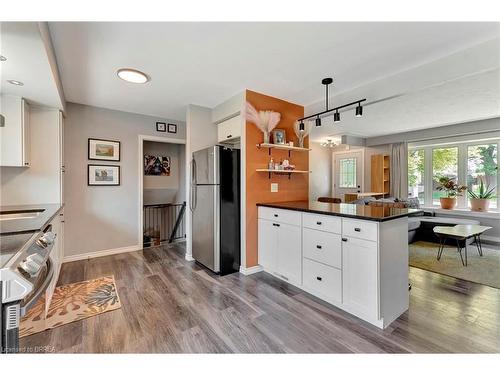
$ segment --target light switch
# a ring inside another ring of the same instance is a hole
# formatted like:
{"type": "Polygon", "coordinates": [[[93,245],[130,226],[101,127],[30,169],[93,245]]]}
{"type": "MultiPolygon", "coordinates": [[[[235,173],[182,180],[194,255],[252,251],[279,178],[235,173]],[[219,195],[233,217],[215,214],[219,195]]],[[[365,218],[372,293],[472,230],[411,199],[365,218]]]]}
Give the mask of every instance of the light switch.
{"type": "Polygon", "coordinates": [[[278,183],[271,183],[271,192],[278,192],[278,183]]]}

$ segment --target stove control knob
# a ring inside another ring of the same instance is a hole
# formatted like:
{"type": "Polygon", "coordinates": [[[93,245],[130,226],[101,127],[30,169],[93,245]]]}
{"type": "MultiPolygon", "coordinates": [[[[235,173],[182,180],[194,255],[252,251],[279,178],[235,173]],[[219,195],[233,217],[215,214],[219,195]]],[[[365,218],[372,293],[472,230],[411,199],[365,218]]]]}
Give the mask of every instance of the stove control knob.
{"type": "Polygon", "coordinates": [[[32,276],[36,275],[39,271],[41,267],[41,265],[31,260],[25,260],[24,262],[20,263],[19,267],[31,276],[32,276]]]}
{"type": "Polygon", "coordinates": [[[45,248],[51,245],[52,245],[55,240],[56,236],[55,234],[51,232],[47,232],[41,237],[37,240],[37,245],[38,245],[45,248]]]}

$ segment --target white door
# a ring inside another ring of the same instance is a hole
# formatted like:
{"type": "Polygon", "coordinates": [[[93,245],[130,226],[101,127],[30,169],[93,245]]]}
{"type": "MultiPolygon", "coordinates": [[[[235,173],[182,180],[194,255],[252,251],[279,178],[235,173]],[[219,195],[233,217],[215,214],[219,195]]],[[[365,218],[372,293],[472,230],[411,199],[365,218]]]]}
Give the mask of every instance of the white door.
{"type": "Polygon", "coordinates": [[[342,261],[343,301],[352,311],[360,314],[372,319],[378,319],[378,289],[377,272],[378,268],[377,255],[377,242],[363,240],[350,237],[344,237],[342,243],[342,261]]]}
{"type": "Polygon", "coordinates": [[[363,153],[360,151],[353,152],[339,153],[334,153],[334,196],[340,198],[344,201],[344,195],[347,193],[352,193],[363,192],[363,186],[362,182],[363,176],[363,153]]]}
{"type": "Polygon", "coordinates": [[[271,272],[276,270],[277,258],[277,251],[278,239],[277,224],[267,220],[259,219],[258,222],[258,262],[266,271],[271,272]]]}
{"type": "Polygon", "coordinates": [[[301,238],[301,227],[280,223],[279,223],[277,228],[278,236],[277,272],[284,278],[290,282],[296,284],[301,284],[302,265],[301,238]]]}

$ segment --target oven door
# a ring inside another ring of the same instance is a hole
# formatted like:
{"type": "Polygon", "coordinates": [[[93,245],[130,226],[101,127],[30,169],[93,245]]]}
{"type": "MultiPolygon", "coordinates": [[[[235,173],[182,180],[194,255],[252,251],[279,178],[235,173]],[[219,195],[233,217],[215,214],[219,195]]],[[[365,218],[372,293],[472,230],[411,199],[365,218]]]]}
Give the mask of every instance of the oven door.
{"type": "Polygon", "coordinates": [[[43,267],[38,274],[36,278],[33,282],[33,291],[24,298],[20,305],[20,311],[21,317],[25,315],[30,308],[36,303],[47,289],[51,282],[53,278],[54,274],[54,269],[52,261],[49,257],[43,267]]]}

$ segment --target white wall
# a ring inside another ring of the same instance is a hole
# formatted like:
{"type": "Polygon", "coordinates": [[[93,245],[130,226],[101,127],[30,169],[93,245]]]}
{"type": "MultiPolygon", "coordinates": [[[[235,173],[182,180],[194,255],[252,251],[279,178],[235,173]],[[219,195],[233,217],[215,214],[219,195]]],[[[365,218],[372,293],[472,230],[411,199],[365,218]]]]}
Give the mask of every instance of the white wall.
{"type": "Polygon", "coordinates": [[[311,149],[309,156],[309,168],[311,172],[309,182],[309,200],[316,201],[318,197],[324,196],[328,197],[332,197],[332,149],[328,147],[324,147],[319,143],[311,142],[309,146],[311,149]]]}
{"type": "Polygon", "coordinates": [[[71,103],[68,102],[65,125],[65,163],[66,167],[65,182],[65,256],[75,256],[87,253],[118,248],[138,246],[139,220],[138,216],[139,194],[138,186],[140,176],[138,166],[142,158],[138,151],[139,135],[155,136],[180,139],[185,139],[185,124],[181,122],[71,103]],[[121,162],[91,161],[87,160],[88,137],[121,141],[121,162]],[[87,164],[96,164],[119,165],[121,169],[121,186],[87,186],[87,164]],[[178,132],[176,134],[156,132],[156,121],[176,123],[178,132]]]}
{"type": "Polygon", "coordinates": [[[32,106],[30,110],[30,133],[31,155],[30,160],[31,164],[29,168],[21,167],[0,167],[1,185],[0,205],[44,204],[61,202],[60,179],[59,125],[59,110],[32,106]]]}
{"type": "Polygon", "coordinates": [[[171,166],[170,167],[170,176],[150,176],[144,175],[143,180],[143,204],[182,203],[185,199],[185,145],[149,141],[145,141],[143,147],[143,155],[149,155],[170,157],[171,166]]]}

